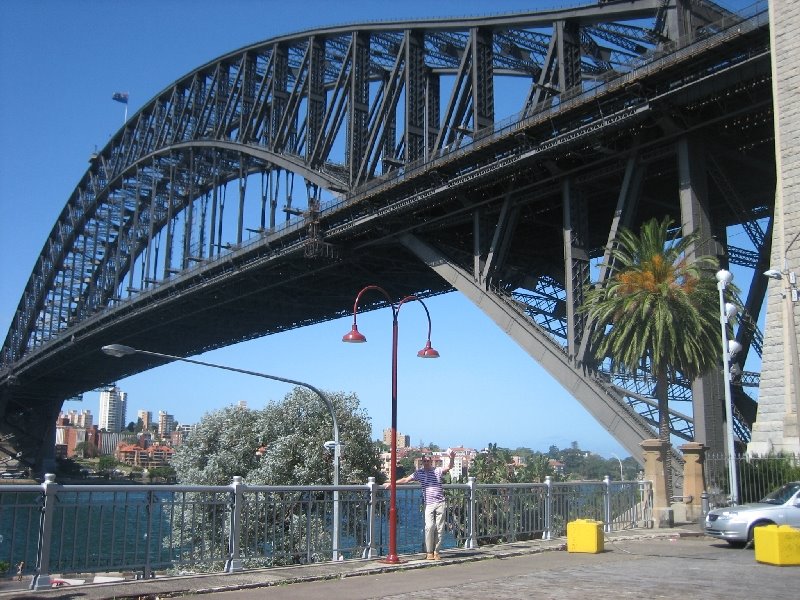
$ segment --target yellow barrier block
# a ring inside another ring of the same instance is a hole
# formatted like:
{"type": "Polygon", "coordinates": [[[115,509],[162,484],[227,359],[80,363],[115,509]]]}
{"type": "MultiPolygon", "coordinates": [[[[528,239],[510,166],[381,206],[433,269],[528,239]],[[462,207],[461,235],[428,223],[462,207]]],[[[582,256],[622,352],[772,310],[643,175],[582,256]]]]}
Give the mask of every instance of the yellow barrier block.
{"type": "Polygon", "coordinates": [[[755,528],[754,532],[755,552],[755,558],[757,562],[782,566],[795,565],[800,565],[800,530],[787,525],[770,525],[755,528]]]}
{"type": "Polygon", "coordinates": [[[578,519],[567,524],[567,552],[600,553],[604,549],[603,544],[604,540],[601,521],[578,519]]]}

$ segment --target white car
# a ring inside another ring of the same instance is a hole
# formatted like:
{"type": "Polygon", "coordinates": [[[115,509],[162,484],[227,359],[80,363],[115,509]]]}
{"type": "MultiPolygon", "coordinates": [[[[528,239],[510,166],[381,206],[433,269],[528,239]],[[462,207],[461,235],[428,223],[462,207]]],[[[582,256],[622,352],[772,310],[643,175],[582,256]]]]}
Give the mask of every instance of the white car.
{"type": "Polygon", "coordinates": [[[765,525],[788,525],[800,529],[800,481],[788,483],[770,493],[758,502],[736,506],[714,509],[707,514],[705,521],[705,534],[712,537],[722,539],[732,545],[741,547],[750,544],[754,539],[754,528],[765,525]]]}

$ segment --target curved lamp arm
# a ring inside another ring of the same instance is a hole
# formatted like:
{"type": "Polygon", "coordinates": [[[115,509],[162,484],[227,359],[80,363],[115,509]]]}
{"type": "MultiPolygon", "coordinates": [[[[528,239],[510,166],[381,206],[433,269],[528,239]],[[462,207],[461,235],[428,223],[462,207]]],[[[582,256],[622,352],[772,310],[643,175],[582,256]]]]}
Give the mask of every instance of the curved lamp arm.
{"type": "Polygon", "coordinates": [[[358,307],[361,297],[368,291],[374,290],[380,292],[387,300],[392,310],[393,317],[393,321],[396,325],[400,308],[406,303],[412,301],[416,301],[421,304],[425,312],[428,323],[428,328],[426,342],[424,348],[417,352],[417,356],[421,358],[438,358],[440,355],[438,351],[433,348],[431,343],[432,323],[429,310],[423,300],[414,295],[409,295],[394,303],[386,290],[379,286],[375,285],[369,285],[360,290],[355,299],[353,309],[353,324],[350,332],[343,336],[342,341],[352,343],[363,343],[367,341],[366,337],[358,331],[357,324],[357,319],[358,307]]]}
{"type": "Polygon", "coordinates": [[[138,349],[120,344],[102,346],[101,350],[107,355],[119,358],[135,354],[139,354],[200,365],[230,371],[236,372],[295,385],[306,388],[313,392],[321,399],[328,409],[332,418],[335,440],[335,444],[339,445],[339,429],[333,404],[326,394],[312,385],[307,383],[292,379],[239,368],[216,364],[178,356],[138,349]]]}

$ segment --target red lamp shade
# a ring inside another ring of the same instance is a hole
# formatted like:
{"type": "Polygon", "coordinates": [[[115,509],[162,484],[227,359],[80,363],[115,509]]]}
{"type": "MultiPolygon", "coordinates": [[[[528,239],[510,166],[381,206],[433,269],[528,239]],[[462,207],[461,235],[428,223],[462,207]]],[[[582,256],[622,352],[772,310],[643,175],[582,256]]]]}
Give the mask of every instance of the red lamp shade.
{"type": "Polygon", "coordinates": [[[367,341],[366,337],[359,332],[355,323],[354,323],[350,332],[343,336],[342,341],[350,343],[363,343],[367,341]]]}
{"type": "Polygon", "coordinates": [[[439,352],[432,348],[430,340],[428,340],[424,348],[420,350],[417,354],[418,357],[423,358],[436,358],[440,357],[439,352]]]}

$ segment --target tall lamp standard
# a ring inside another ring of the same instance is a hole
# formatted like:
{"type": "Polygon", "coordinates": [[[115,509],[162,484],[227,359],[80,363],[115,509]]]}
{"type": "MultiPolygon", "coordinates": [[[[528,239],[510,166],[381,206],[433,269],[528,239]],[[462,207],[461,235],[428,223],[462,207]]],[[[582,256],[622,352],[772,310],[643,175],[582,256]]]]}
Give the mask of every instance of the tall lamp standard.
{"type": "Polygon", "coordinates": [[[620,481],[624,481],[623,468],[622,462],[621,460],[616,454],[612,453],[612,456],[617,459],[618,463],[619,463],[620,477],[620,481]]]}
{"type": "Polygon", "coordinates": [[[282,382],[306,388],[315,393],[328,409],[332,418],[334,438],[333,443],[334,460],[333,483],[334,487],[333,498],[333,560],[339,560],[339,493],[336,488],[339,484],[341,449],[338,423],[332,402],[322,391],[307,383],[291,379],[248,370],[166,354],[151,351],[143,350],[120,344],[112,344],[101,347],[102,352],[110,356],[120,358],[136,354],[145,355],[183,362],[235,372],[282,382]]]}
{"type": "Polygon", "coordinates": [[[379,286],[371,285],[365,287],[357,294],[353,309],[353,323],[351,331],[342,337],[342,341],[350,343],[363,343],[367,341],[365,336],[360,333],[357,328],[357,313],[359,301],[365,292],[374,290],[382,294],[390,304],[393,317],[391,371],[391,425],[390,480],[389,535],[389,549],[388,554],[382,562],[393,564],[401,562],[398,557],[396,543],[396,482],[397,428],[397,360],[398,338],[398,314],[400,309],[406,302],[417,301],[423,306],[428,320],[428,330],[427,341],[424,348],[416,353],[419,358],[438,358],[439,354],[431,345],[430,337],[431,333],[431,321],[429,312],[424,302],[415,296],[409,295],[394,303],[388,293],[379,286]]]}
{"type": "Polygon", "coordinates": [[[728,462],[730,489],[730,500],[733,505],[738,504],[738,476],[736,468],[736,462],[733,429],[733,416],[732,411],[730,359],[741,347],[739,343],[734,340],[728,340],[727,333],[727,327],[729,320],[737,314],[737,308],[734,304],[725,302],[724,293],[727,286],[733,279],[733,274],[724,269],[716,272],[717,285],[719,293],[720,317],[724,382],[725,410],[727,425],[726,429],[728,452],[728,462]]]}

